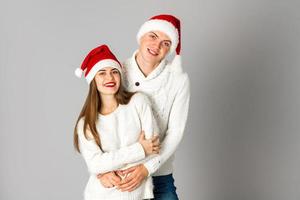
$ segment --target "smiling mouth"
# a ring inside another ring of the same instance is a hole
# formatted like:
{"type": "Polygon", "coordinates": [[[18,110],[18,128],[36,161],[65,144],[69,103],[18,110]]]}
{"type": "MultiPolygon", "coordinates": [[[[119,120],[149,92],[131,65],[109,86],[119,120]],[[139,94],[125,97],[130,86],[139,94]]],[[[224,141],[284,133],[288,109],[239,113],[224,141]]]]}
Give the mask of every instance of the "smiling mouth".
{"type": "Polygon", "coordinates": [[[154,51],[149,48],[147,48],[147,50],[150,54],[154,56],[158,56],[159,55],[157,51],[154,51]]]}
{"type": "Polygon", "coordinates": [[[103,85],[106,87],[113,87],[117,84],[114,82],[110,82],[103,85]]]}

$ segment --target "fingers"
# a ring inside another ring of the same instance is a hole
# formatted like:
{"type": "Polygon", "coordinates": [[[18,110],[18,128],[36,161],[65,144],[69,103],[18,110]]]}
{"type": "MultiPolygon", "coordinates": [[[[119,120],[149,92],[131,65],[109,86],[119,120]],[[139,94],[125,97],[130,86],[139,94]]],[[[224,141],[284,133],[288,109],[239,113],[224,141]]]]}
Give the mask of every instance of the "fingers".
{"type": "Polygon", "coordinates": [[[158,136],[157,138],[155,138],[152,142],[157,145],[160,145],[160,141],[158,136]]]}
{"type": "Polygon", "coordinates": [[[148,139],[150,140],[145,140],[144,143],[146,143],[146,155],[154,154],[158,154],[160,149],[160,147],[158,139],[155,139],[154,143],[152,139],[148,139]]]}
{"type": "Polygon", "coordinates": [[[105,177],[105,176],[110,174],[114,172],[111,171],[110,172],[102,173],[97,174],[97,178],[100,179],[103,177],[105,177]]]}
{"type": "Polygon", "coordinates": [[[159,136],[157,135],[152,137],[152,141],[153,147],[159,147],[160,145],[159,136]]]}
{"type": "Polygon", "coordinates": [[[114,173],[116,172],[107,172],[109,173],[102,174],[98,174],[97,177],[100,181],[103,186],[109,188],[116,186],[118,186],[121,182],[121,178],[114,173]]]}
{"type": "Polygon", "coordinates": [[[121,178],[115,175],[113,176],[111,176],[110,179],[110,183],[114,186],[118,186],[121,182],[121,178]]]}
{"type": "Polygon", "coordinates": [[[141,177],[137,176],[139,177],[136,177],[132,179],[128,182],[120,187],[121,191],[123,192],[127,191],[130,192],[134,190],[138,187],[139,187],[142,182],[142,181],[141,177]]]}
{"type": "Polygon", "coordinates": [[[133,166],[133,167],[128,168],[124,170],[121,170],[121,172],[123,175],[124,176],[126,174],[132,173],[135,169],[136,171],[137,166],[133,166]]]}
{"type": "Polygon", "coordinates": [[[128,180],[127,178],[123,180],[125,181],[124,183],[119,185],[119,189],[123,192],[124,191],[128,191],[128,189],[133,187],[136,183],[136,178],[132,177],[128,177],[128,180]]]}
{"type": "Polygon", "coordinates": [[[122,170],[118,170],[115,172],[117,176],[122,177],[125,175],[122,170]]]}
{"type": "Polygon", "coordinates": [[[97,178],[100,179],[103,175],[104,174],[97,174],[97,178]]]}
{"type": "Polygon", "coordinates": [[[139,182],[135,181],[135,183],[134,181],[132,185],[128,187],[123,189],[123,191],[126,191],[131,192],[136,189],[139,185],[139,182]]]}
{"type": "Polygon", "coordinates": [[[106,183],[101,182],[103,186],[107,188],[111,188],[115,186],[113,184],[109,182],[104,182],[106,183]]]}
{"type": "Polygon", "coordinates": [[[108,188],[114,187],[114,185],[108,180],[109,179],[105,177],[105,178],[100,179],[101,184],[105,187],[108,188]]]}
{"type": "Polygon", "coordinates": [[[160,148],[160,145],[158,144],[153,144],[153,146],[152,144],[153,148],[160,148]]]}
{"type": "Polygon", "coordinates": [[[122,180],[120,184],[118,185],[117,189],[121,190],[122,191],[126,188],[132,185],[132,180],[133,182],[134,177],[130,176],[132,177],[127,176],[126,178],[122,180]]]}
{"type": "Polygon", "coordinates": [[[152,142],[158,141],[159,143],[159,136],[158,135],[154,135],[151,139],[152,139],[152,142]]]}
{"type": "Polygon", "coordinates": [[[136,178],[137,177],[138,167],[136,166],[129,168],[127,172],[128,172],[126,178],[122,180],[120,185],[119,187],[121,188],[128,187],[128,186],[132,180],[136,178]]]}
{"type": "Polygon", "coordinates": [[[142,165],[138,165],[136,168],[136,170],[134,171],[125,178],[119,186],[118,189],[119,189],[124,192],[125,191],[132,191],[134,190],[141,185],[142,181],[148,176],[148,172],[146,168],[142,165]]]}
{"type": "Polygon", "coordinates": [[[160,147],[158,145],[157,147],[153,147],[153,152],[159,153],[160,151],[160,147]]]}
{"type": "Polygon", "coordinates": [[[133,191],[141,185],[137,182],[137,183],[132,186],[133,187],[128,188],[128,190],[125,189],[125,191],[132,192],[133,191]]]}

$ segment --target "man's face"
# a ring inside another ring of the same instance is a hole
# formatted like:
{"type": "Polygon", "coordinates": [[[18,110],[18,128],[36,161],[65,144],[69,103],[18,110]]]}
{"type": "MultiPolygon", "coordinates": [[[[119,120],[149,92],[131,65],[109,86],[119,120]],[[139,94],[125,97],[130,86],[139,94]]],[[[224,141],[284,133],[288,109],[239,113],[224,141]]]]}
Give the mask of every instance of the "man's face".
{"type": "Polygon", "coordinates": [[[160,63],[161,60],[165,58],[169,51],[171,46],[171,41],[169,37],[164,33],[160,31],[152,31],[143,35],[140,40],[139,52],[142,57],[143,60],[154,65],[160,63]]]}

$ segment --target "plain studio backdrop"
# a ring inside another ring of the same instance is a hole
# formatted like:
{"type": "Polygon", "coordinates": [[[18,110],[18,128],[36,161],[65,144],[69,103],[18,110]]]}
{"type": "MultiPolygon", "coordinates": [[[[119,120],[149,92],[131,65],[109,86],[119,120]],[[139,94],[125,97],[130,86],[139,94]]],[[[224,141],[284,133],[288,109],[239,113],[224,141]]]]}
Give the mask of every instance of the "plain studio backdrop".
{"type": "Polygon", "coordinates": [[[174,174],[180,199],[189,200],[300,200],[300,55],[300,2],[296,0],[221,0],[159,1],[155,0],[107,1],[74,1],[32,0],[26,1],[0,0],[0,69],[1,111],[0,140],[0,200],[41,200],[68,199],[81,200],[84,188],[88,178],[87,169],[83,160],[74,150],[72,143],[74,125],[87,93],[88,87],[84,79],[77,79],[74,75],[75,68],[79,67],[88,51],[100,44],[107,43],[122,62],[137,49],[136,34],[141,24],[151,16],[162,13],[172,13],[182,20],[182,48],[183,68],[189,75],[191,82],[191,101],[189,115],[184,138],[176,152],[175,170],[174,174]]]}

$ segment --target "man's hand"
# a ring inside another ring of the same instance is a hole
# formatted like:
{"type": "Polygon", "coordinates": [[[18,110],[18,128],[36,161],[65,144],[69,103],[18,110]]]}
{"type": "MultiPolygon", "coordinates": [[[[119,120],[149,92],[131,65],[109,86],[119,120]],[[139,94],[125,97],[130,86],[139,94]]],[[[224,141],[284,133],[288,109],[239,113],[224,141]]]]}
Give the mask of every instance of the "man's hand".
{"type": "Polygon", "coordinates": [[[146,156],[154,154],[159,154],[160,146],[159,137],[158,135],[154,135],[152,138],[148,139],[145,138],[145,134],[144,131],[142,131],[139,138],[138,142],[141,144],[144,150],[146,156]]]}
{"type": "Polygon", "coordinates": [[[127,177],[121,181],[121,183],[117,188],[123,192],[127,191],[130,192],[134,190],[141,185],[142,181],[148,176],[148,171],[143,164],[142,164],[135,166],[119,172],[117,173],[121,173],[123,176],[127,177]]]}
{"type": "Polygon", "coordinates": [[[115,186],[119,186],[121,182],[121,178],[117,175],[116,174],[116,173],[112,171],[113,172],[109,172],[102,174],[98,174],[97,177],[100,181],[103,186],[107,188],[110,188],[115,186]]]}

